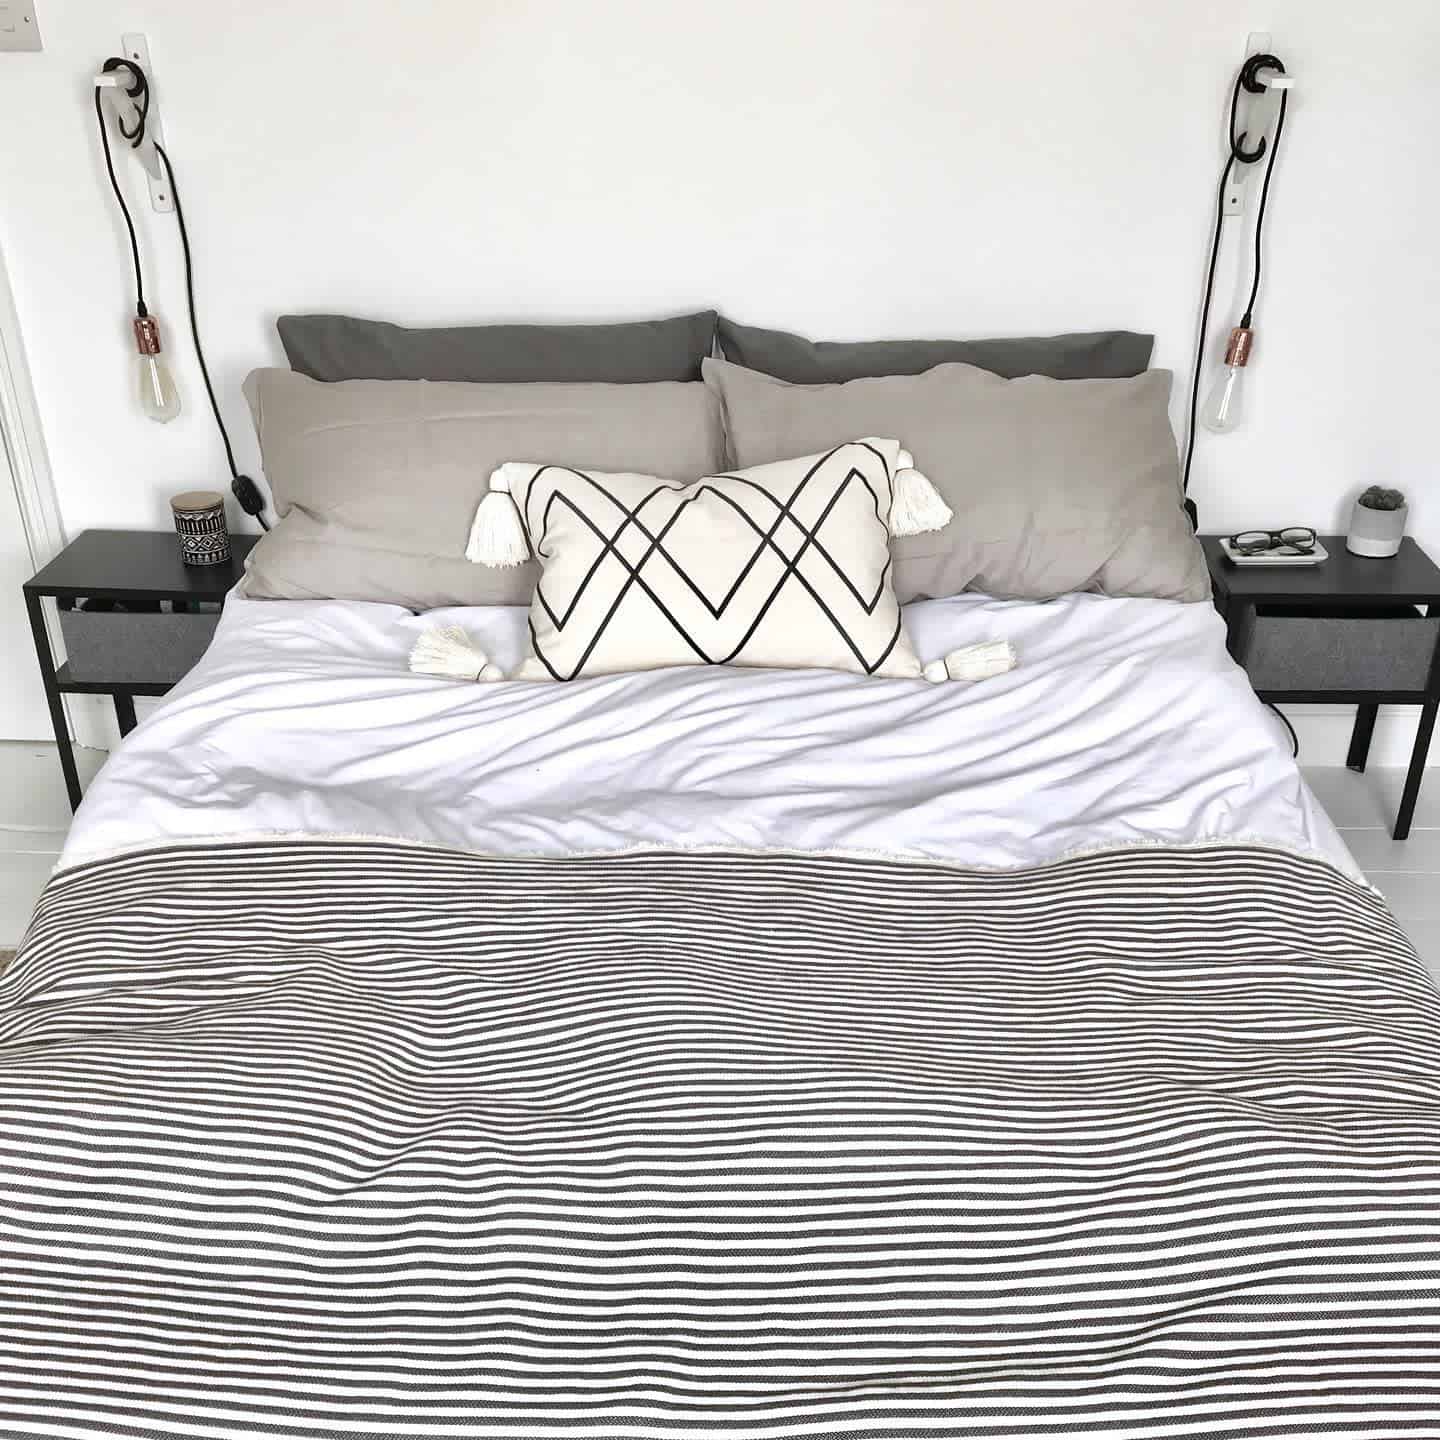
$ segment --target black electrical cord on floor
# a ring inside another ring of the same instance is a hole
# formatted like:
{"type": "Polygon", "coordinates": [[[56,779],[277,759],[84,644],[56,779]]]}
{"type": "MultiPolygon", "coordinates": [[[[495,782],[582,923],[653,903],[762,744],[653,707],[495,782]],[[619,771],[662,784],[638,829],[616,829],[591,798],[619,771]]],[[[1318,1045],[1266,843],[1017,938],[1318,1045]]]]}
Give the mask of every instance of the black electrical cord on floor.
{"type": "Polygon", "coordinates": [[[1280,720],[1289,734],[1292,746],[1292,757],[1298,759],[1300,748],[1297,732],[1287,716],[1274,703],[1266,702],[1268,706],[1280,720]]]}
{"type": "Polygon", "coordinates": [[[238,471],[230,439],[219,408],[204,353],[196,314],[192,253],[181,198],[172,163],[166,151],[158,142],[152,142],[165,168],[170,186],[183,252],[188,313],[194,348],[215,422],[221,438],[232,479],[231,489],[242,509],[257,520],[264,530],[271,528],[262,513],[266,502],[254,480],[238,471]]]}
{"type": "Polygon", "coordinates": [[[1206,283],[1200,318],[1191,386],[1182,490],[1188,493],[1194,452],[1201,377],[1208,337],[1209,320],[1224,219],[1225,190],[1236,162],[1253,164],[1270,151],[1258,208],[1254,240],[1254,270],[1249,300],[1241,325],[1249,329],[1260,286],[1261,239],[1270,182],[1283,129],[1287,97],[1281,90],[1280,109],[1273,144],[1268,144],[1264,136],[1252,151],[1245,148],[1246,132],[1235,133],[1241,90],[1259,90],[1258,74],[1261,69],[1274,69],[1284,74],[1284,65],[1274,55],[1251,56],[1237,75],[1232,88],[1228,131],[1229,149],[1220,174],[1206,283]]]}

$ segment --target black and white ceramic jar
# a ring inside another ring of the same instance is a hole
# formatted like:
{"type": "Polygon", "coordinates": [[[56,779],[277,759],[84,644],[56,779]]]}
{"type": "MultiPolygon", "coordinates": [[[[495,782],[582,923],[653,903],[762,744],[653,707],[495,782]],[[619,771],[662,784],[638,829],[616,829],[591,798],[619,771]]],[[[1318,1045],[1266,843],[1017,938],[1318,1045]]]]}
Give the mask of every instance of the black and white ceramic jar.
{"type": "Polygon", "coordinates": [[[173,496],[170,503],[184,564],[198,566],[211,566],[229,563],[231,555],[222,494],[212,491],[192,491],[173,496]]]}

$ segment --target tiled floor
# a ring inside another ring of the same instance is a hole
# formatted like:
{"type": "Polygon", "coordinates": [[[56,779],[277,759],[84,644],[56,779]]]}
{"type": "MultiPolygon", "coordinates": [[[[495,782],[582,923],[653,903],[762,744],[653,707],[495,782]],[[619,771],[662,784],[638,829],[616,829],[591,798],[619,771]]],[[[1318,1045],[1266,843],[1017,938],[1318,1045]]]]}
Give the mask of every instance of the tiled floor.
{"type": "MultiPolygon", "coordinates": [[[[1426,780],[1409,840],[1394,842],[1389,835],[1404,775],[1398,770],[1376,769],[1361,777],[1343,769],[1309,768],[1304,772],[1361,866],[1386,896],[1422,954],[1440,978],[1440,772],[1426,780]]],[[[42,744],[0,743],[0,928],[0,949],[16,944],[40,890],[62,846],[70,816],[53,747],[42,744]]],[[[82,778],[88,781],[105,757],[98,751],[81,751],[82,778]]]]}
{"type": "Polygon", "coordinates": [[[1418,950],[1440,981],[1440,773],[1425,777],[1409,838],[1402,842],[1392,840],[1390,833],[1404,780],[1402,769],[1376,769],[1359,776],[1343,768],[1305,767],[1306,778],[1341,833],[1349,849],[1372,883],[1381,890],[1418,950]]]}

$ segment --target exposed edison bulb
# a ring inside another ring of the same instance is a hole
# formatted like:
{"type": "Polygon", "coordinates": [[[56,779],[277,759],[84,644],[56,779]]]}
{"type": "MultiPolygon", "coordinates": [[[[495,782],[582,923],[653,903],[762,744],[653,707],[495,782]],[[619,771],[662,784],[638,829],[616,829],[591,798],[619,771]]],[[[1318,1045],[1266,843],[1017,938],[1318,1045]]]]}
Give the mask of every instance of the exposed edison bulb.
{"type": "Polygon", "coordinates": [[[142,409],[148,418],[160,423],[168,422],[179,414],[181,407],[179,394],[173,378],[162,357],[157,325],[153,317],[147,314],[135,317],[134,328],[138,354],[137,365],[137,394],[142,409]]]}
{"type": "Polygon", "coordinates": [[[1209,394],[1201,414],[1201,423],[1209,430],[1216,433],[1227,433],[1236,429],[1242,422],[1244,414],[1244,377],[1254,333],[1247,328],[1237,327],[1231,333],[1226,352],[1224,369],[1209,394]]]}
{"type": "Polygon", "coordinates": [[[1243,388],[1244,367],[1226,366],[1210,392],[1201,415],[1202,422],[1207,429],[1216,433],[1227,433],[1238,428],[1243,419],[1243,388]]]}

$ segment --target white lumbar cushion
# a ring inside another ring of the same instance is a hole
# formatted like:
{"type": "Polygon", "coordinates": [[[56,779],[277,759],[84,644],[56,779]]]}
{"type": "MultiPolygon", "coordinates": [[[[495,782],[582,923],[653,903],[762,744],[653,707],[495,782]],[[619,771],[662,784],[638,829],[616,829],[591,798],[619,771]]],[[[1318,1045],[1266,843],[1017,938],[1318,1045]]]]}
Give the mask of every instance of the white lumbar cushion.
{"type": "Polygon", "coordinates": [[[904,633],[891,583],[890,522],[893,515],[904,526],[944,524],[951,517],[897,440],[872,438],[845,444],[820,454],[683,483],[642,475],[592,472],[556,465],[511,462],[497,469],[471,536],[471,552],[493,564],[518,563],[532,550],[544,570],[530,611],[532,653],[517,677],[560,679],[692,663],[829,668],[887,677],[922,678],[922,669],[904,633]]]}

